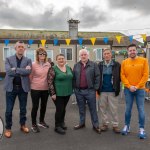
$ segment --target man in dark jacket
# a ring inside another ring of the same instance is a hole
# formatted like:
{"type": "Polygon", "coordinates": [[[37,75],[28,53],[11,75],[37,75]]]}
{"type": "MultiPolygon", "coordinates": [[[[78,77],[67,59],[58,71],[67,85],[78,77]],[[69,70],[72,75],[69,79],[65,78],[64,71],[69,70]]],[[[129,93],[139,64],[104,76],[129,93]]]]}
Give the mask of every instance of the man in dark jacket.
{"type": "Polygon", "coordinates": [[[104,61],[103,61],[98,64],[100,71],[100,87],[98,91],[100,94],[100,99],[99,103],[100,105],[100,109],[102,121],[102,125],[101,129],[102,131],[106,131],[108,128],[108,122],[109,124],[108,117],[108,110],[111,112],[109,112],[112,118],[112,122],[113,130],[115,133],[120,133],[120,130],[118,126],[119,125],[118,118],[118,97],[120,90],[120,64],[117,62],[112,60],[112,51],[109,49],[104,49],[103,51],[103,55],[104,61]]]}
{"type": "Polygon", "coordinates": [[[73,71],[73,75],[74,75],[73,79],[74,91],[76,96],[77,102],[79,108],[80,120],[79,124],[74,127],[75,130],[85,127],[85,112],[86,106],[85,108],[86,102],[87,102],[90,111],[93,128],[93,130],[97,132],[97,133],[101,133],[101,131],[99,127],[99,123],[96,108],[96,90],[98,90],[100,81],[100,75],[99,70],[97,64],[89,60],[88,57],[89,55],[87,50],[86,49],[82,49],[79,51],[79,55],[81,60],[76,64],[75,65],[73,71]]]}

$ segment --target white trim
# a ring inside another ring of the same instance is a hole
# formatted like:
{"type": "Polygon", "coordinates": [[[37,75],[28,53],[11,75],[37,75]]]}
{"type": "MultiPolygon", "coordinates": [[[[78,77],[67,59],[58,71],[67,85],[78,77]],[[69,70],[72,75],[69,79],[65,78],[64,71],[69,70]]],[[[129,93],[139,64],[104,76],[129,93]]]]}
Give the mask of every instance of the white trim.
{"type": "Polygon", "coordinates": [[[103,55],[102,50],[103,52],[102,48],[98,48],[94,49],[95,51],[94,50],[95,54],[96,59],[95,57],[96,61],[102,61],[103,58],[102,53],[103,55]],[[98,49],[100,49],[101,53],[101,57],[99,58],[98,54],[96,53],[98,53],[98,49]]]}
{"type": "MultiPolygon", "coordinates": [[[[52,55],[51,61],[52,60],[53,61],[54,60],[53,55],[54,51],[52,49],[48,49],[45,51],[49,52],[47,51],[51,51],[52,55]]],[[[47,58],[49,58],[48,56],[47,58]]]]}
{"type": "Polygon", "coordinates": [[[9,54],[10,56],[10,47],[3,47],[3,61],[5,61],[6,57],[10,57],[8,56],[5,57],[4,54],[5,54],[4,51],[5,48],[8,48],[9,54]]]}
{"type": "MultiPolygon", "coordinates": [[[[4,62],[6,58],[12,56],[11,51],[11,50],[15,50],[13,46],[4,46],[3,49],[3,60],[4,62]],[[7,48],[8,50],[8,55],[6,57],[5,54],[4,49],[7,48]]],[[[13,56],[15,54],[14,52],[13,56]]]]}

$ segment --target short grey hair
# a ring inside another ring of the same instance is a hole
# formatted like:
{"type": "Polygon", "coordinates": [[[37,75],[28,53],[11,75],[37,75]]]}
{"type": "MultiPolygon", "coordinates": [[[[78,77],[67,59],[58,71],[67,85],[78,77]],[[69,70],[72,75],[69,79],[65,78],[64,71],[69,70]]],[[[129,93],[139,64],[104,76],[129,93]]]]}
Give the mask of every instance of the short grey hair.
{"type": "Polygon", "coordinates": [[[89,51],[86,49],[81,49],[79,52],[79,57],[83,51],[87,53],[89,56],[89,51]]]}

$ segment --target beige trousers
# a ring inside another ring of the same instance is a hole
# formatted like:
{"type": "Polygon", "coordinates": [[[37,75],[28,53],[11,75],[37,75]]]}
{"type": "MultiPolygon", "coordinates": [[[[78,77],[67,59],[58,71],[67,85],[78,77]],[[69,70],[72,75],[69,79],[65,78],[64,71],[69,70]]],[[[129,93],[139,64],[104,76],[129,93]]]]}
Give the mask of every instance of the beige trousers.
{"type": "Polygon", "coordinates": [[[99,104],[100,108],[101,120],[103,125],[108,125],[109,123],[109,117],[110,115],[112,119],[111,122],[113,127],[115,127],[119,125],[118,114],[118,96],[116,97],[114,92],[101,92],[100,95],[99,104]]]}

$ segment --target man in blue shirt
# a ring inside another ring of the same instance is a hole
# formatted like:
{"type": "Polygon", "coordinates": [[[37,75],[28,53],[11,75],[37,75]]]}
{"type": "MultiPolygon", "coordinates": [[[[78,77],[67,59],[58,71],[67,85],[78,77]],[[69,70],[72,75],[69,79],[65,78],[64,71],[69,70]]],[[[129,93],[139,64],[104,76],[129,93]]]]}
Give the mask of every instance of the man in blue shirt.
{"type": "Polygon", "coordinates": [[[108,113],[110,113],[110,114],[112,118],[111,123],[112,123],[113,131],[116,133],[120,133],[120,130],[118,126],[119,125],[118,116],[118,97],[120,90],[120,64],[117,62],[112,60],[112,51],[109,49],[104,49],[103,52],[103,58],[104,60],[98,64],[100,71],[100,87],[98,92],[100,93],[100,102],[99,100],[101,116],[102,122],[101,131],[107,131],[108,129],[108,125],[109,121],[108,117],[108,113]],[[108,111],[109,109],[109,112],[108,111]]]}

